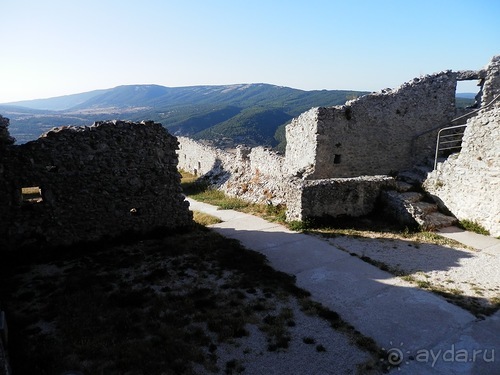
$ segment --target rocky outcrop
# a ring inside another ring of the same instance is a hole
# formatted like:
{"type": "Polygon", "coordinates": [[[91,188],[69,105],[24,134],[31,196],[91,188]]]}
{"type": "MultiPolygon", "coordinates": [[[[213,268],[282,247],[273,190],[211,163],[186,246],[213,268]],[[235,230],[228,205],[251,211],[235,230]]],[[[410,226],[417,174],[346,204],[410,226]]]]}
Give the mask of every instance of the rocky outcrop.
{"type": "Polygon", "coordinates": [[[191,225],[191,214],[181,193],[180,176],[177,170],[177,140],[159,124],[151,122],[136,123],[119,121],[97,122],[89,127],[66,127],[54,129],[43,135],[37,140],[18,146],[9,146],[0,160],[1,200],[0,221],[2,249],[36,245],[58,246],[121,236],[125,233],[144,233],[161,228],[171,229],[191,225]]]}
{"type": "Polygon", "coordinates": [[[446,215],[440,212],[437,203],[425,201],[425,195],[421,193],[412,191],[383,190],[381,194],[381,202],[385,212],[402,224],[410,228],[418,227],[424,230],[434,230],[453,225],[457,223],[457,219],[452,216],[446,215]]]}

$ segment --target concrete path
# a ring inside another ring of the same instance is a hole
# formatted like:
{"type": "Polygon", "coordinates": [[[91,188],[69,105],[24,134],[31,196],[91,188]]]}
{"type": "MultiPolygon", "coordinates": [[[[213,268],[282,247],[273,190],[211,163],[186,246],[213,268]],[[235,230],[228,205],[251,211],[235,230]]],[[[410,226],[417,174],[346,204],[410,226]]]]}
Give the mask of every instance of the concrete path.
{"type": "MultiPolygon", "coordinates": [[[[210,226],[217,232],[227,237],[239,240],[245,247],[263,253],[275,269],[295,275],[298,286],[309,291],[314,299],[340,314],[344,319],[365,335],[373,338],[379,345],[400,358],[394,362],[399,366],[393,372],[404,374],[500,374],[500,312],[484,320],[478,320],[471,314],[436,295],[417,288],[400,279],[340,250],[319,238],[291,231],[282,225],[271,223],[254,216],[231,210],[219,210],[213,206],[188,199],[192,210],[204,212],[220,218],[224,222],[210,226]]],[[[485,247],[495,249],[499,242],[485,247]]]]}
{"type": "Polygon", "coordinates": [[[500,256],[500,240],[496,238],[482,235],[471,232],[466,231],[457,227],[451,226],[439,230],[439,234],[444,237],[450,238],[462,243],[466,245],[491,254],[500,256]]]}

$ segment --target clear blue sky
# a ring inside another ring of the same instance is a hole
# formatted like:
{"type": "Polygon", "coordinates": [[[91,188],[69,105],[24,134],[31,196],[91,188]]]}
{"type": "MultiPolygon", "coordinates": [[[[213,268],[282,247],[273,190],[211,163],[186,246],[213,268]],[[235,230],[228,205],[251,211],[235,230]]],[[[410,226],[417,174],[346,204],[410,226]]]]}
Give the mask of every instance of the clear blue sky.
{"type": "Polygon", "coordinates": [[[490,0],[208,0],[1,0],[0,8],[0,102],[56,96],[127,84],[158,84],[172,87],[208,84],[256,83],[261,82],[303,89],[347,89],[376,91],[388,87],[395,87],[415,77],[448,69],[479,69],[485,66],[493,55],[500,54],[500,0],[490,0]]]}

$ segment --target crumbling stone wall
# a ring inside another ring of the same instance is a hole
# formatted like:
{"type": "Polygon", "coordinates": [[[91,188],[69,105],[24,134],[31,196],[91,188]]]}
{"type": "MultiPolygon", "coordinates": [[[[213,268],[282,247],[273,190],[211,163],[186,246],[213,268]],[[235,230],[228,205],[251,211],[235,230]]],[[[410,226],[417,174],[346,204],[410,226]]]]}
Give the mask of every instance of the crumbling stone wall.
{"type": "Polygon", "coordinates": [[[214,170],[217,165],[230,165],[230,158],[234,158],[234,153],[213,147],[193,140],[186,137],[178,137],[179,147],[178,152],[179,168],[197,176],[202,176],[214,170]]]}
{"type": "Polygon", "coordinates": [[[481,71],[484,84],[483,89],[483,105],[492,104],[481,109],[476,117],[468,120],[462,144],[462,149],[460,153],[452,155],[443,163],[438,164],[438,168],[430,174],[424,184],[425,189],[436,197],[442,206],[449,210],[458,218],[472,220],[481,224],[495,235],[500,234],[500,197],[498,193],[500,186],[500,100],[493,101],[500,95],[500,56],[495,56],[487,67],[481,71]]]}
{"type": "MultiPolygon", "coordinates": [[[[451,156],[443,163],[438,164],[438,168],[430,173],[424,184],[425,189],[433,195],[440,204],[450,211],[460,220],[465,219],[477,222],[490,231],[493,236],[500,236],[500,98],[490,106],[482,108],[476,117],[468,120],[460,152],[451,156]]],[[[495,56],[484,70],[483,104],[487,104],[500,94],[500,56],[495,56]]]]}
{"type": "Polygon", "coordinates": [[[251,202],[260,203],[268,203],[276,205],[284,203],[288,187],[286,175],[283,170],[284,159],[282,155],[263,147],[251,148],[240,146],[233,150],[223,150],[203,144],[185,137],[179,137],[179,168],[196,175],[202,176],[213,186],[223,191],[230,196],[236,196],[251,202]]]}
{"type": "Polygon", "coordinates": [[[455,114],[455,96],[457,73],[448,71],[415,79],[394,90],[388,89],[350,101],[342,106],[314,108],[293,120],[286,130],[287,143],[286,154],[286,164],[291,174],[303,175],[310,179],[317,179],[387,174],[409,168],[433,154],[437,129],[424,135],[418,136],[431,129],[448,124],[455,114]]]}
{"type": "Polygon", "coordinates": [[[495,108],[468,121],[468,125],[465,131],[461,152],[453,155],[430,174],[424,185],[425,189],[430,193],[459,219],[468,219],[479,223],[495,236],[500,236],[500,108],[495,108]]]}
{"type": "Polygon", "coordinates": [[[180,144],[179,153],[179,168],[192,173],[197,172],[213,186],[223,191],[228,195],[238,197],[251,202],[276,205],[284,203],[287,207],[287,220],[303,220],[309,218],[325,216],[359,216],[364,215],[372,211],[376,203],[380,190],[394,185],[394,179],[386,176],[328,179],[313,181],[288,175],[283,156],[261,147],[251,148],[240,147],[232,151],[227,151],[208,146],[184,137],[179,137],[180,144]]]}
{"type": "Polygon", "coordinates": [[[89,127],[66,127],[55,129],[44,134],[37,140],[22,145],[7,147],[0,160],[0,179],[4,182],[0,186],[2,199],[0,211],[1,249],[14,248],[36,244],[56,246],[119,236],[125,233],[144,233],[160,228],[176,228],[190,225],[192,217],[180,189],[180,176],[177,170],[177,140],[159,124],[151,122],[134,123],[118,121],[96,123],[89,127]],[[30,201],[23,201],[22,187],[40,187],[41,196],[30,201]]]}
{"type": "MultiPolygon", "coordinates": [[[[482,89],[476,98],[478,106],[484,105],[497,96],[500,77],[498,65],[488,70],[455,72],[447,71],[414,79],[393,90],[387,89],[348,102],[343,106],[314,108],[302,114],[291,122],[286,128],[287,145],[285,157],[266,154],[266,150],[240,148],[233,152],[208,148],[188,139],[181,141],[181,167],[192,172],[208,176],[215,186],[230,194],[252,201],[273,203],[282,202],[287,205],[287,219],[292,220],[302,220],[309,217],[328,216],[361,216],[373,209],[380,191],[394,185],[394,180],[388,177],[380,177],[413,168],[417,164],[433,159],[437,134],[440,128],[459,123],[457,117],[464,115],[455,106],[456,82],[462,80],[480,80],[482,89]]],[[[470,181],[484,185],[495,181],[488,178],[480,181],[470,177],[470,181]]]]}
{"type": "MultiPolygon", "coordinates": [[[[486,105],[491,102],[500,95],[500,55],[493,57],[489,64],[485,67],[484,71],[485,71],[484,75],[482,91],[482,104],[486,105]]],[[[500,100],[498,100],[493,103],[493,107],[500,107],[500,100]]]]}

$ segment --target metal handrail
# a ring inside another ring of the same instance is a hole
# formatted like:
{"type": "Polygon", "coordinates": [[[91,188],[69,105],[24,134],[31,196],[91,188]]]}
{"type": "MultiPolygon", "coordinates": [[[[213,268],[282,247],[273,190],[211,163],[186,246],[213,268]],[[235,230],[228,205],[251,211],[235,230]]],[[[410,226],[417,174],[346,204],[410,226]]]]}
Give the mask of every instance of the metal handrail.
{"type": "MultiPolygon", "coordinates": [[[[464,133],[454,134],[447,136],[441,136],[441,132],[447,130],[451,129],[464,127],[465,128],[468,124],[459,125],[448,127],[442,128],[438,131],[436,147],[434,165],[435,170],[437,166],[437,160],[439,151],[447,150],[451,149],[462,148],[459,146],[443,149],[445,148],[439,149],[440,142],[440,138],[461,135],[463,136],[464,133]]],[[[500,94],[494,97],[490,102],[479,108],[456,118],[452,119],[450,123],[454,122],[469,116],[477,113],[482,110],[489,107],[499,99],[500,99],[500,94]]],[[[427,130],[413,137],[412,142],[415,142],[416,139],[426,134],[434,131],[442,127],[440,126],[427,130]]]]}
{"type": "MultiPolygon", "coordinates": [[[[446,124],[449,124],[455,122],[469,116],[477,113],[482,110],[487,108],[490,106],[499,99],[500,99],[500,94],[495,97],[488,103],[481,107],[465,114],[455,118],[451,120],[446,124]]],[[[434,131],[442,127],[444,125],[440,125],[433,128],[420,133],[413,136],[413,141],[418,138],[424,135],[434,131]]]]}
{"type": "Polygon", "coordinates": [[[455,146],[444,148],[440,148],[441,143],[442,144],[449,143],[454,143],[462,140],[462,138],[450,141],[440,142],[441,138],[444,137],[458,136],[463,137],[464,133],[465,132],[448,135],[441,136],[441,133],[444,131],[460,128],[464,128],[468,125],[466,124],[462,124],[464,125],[459,125],[448,127],[443,128],[438,131],[437,138],[435,154],[434,167],[435,170],[437,167],[437,162],[439,151],[457,149],[461,148],[461,144],[460,146],[455,146]]]}

